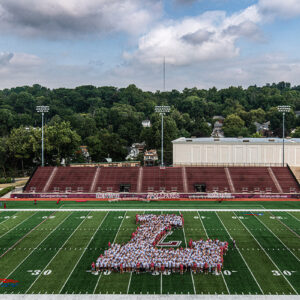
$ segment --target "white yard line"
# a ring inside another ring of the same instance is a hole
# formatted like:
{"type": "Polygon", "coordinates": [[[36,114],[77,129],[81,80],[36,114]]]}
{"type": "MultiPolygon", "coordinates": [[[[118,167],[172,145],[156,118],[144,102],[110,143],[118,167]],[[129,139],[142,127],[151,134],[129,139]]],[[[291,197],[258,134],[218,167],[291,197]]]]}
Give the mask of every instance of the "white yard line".
{"type": "Polygon", "coordinates": [[[0,259],[4,256],[12,249],[28,236],[29,234],[35,230],[50,218],[50,216],[54,215],[56,213],[54,212],[48,216],[43,221],[38,224],[23,236],[11,246],[2,254],[0,255],[0,259]]]}
{"type": "Polygon", "coordinates": [[[129,292],[130,286],[132,277],[132,273],[131,271],[129,281],[127,289],[127,295],[129,292]]]}
{"type": "MultiPolygon", "coordinates": [[[[86,251],[87,250],[83,251],[81,255],[77,261],[74,267],[70,273],[68,277],[65,281],[59,292],[59,294],[60,294],[68,281],[73,273],[79,262],[83,256],[86,251]]],[[[98,227],[95,231],[94,233],[84,248],[89,248],[89,245],[92,241],[94,237],[98,231],[99,229],[102,225],[108,214],[108,211],[105,216],[102,220],[98,227]]]]}
{"type": "MultiPolygon", "coordinates": [[[[126,216],[127,211],[126,213],[125,211],[125,213],[122,220],[120,224],[117,232],[114,239],[113,244],[114,244],[119,233],[121,227],[126,216]]],[[[94,294],[101,279],[102,275],[102,273],[101,273],[98,279],[94,289],[93,291],[93,295],[94,294]]]]}
{"type": "MultiPolygon", "coordinates": [[[[295,216],[291,214],[287,211],[286,210],[287,214],[288,214],[299,222],[300,222],[300,220],[295,216]]],[[[296,212],[299,210],[294,210],[296,212]]],[[[294,212],[292,211],[291,211],[289,212],[294,212]]]]}
{"type": "MultiPolygon", "coordinates": [[[[15,215],[17,212],[12,215],[8,217],[10,218],[5,219],[1,221],[0,220],[0,225],[1,225],[5,222],[11,219],[11,217],[15,215]]],[[[0,214],[5,214],[5,212],[3,211],[1,211],[0,214]]]]}
{"type": "MultiPolygon", "coordinates": [[[[255,277],[247,263],[240,251],[238,247],[236,247],[236,248],[244,262],[252,276],[256,283],[263,295],[264,293],[261,287],[257,281],[256,277],[255,277]]],[[[218,214],[217,212],[216,214],[219,219],[221,223],[225,229],[230,238],[232,239],[232,237],[226,227],[221,219],[218,214]]]]}
{"type": "MultiPolygon", "coordinates": [[[[193,287],[194,294],[196,294],[196,290],[193,276],[192,272],[190,270],[191,276],[193,287]]],[[[183,227],[182,230],[183,228],[183,232],[185,243],[185,247],[187,247],[187,242],[185,232],[184,225],[183,227]]],[[[180,213],[181,215],[181,210],[180,213]]]]}
{"type": "Polygon", "coordinates": [[[36,213],[31,215],[25,219],[20,223],[16,225],[8,231],[2,235],[0,237],[1,238],[16,228],[22,224],[30,218],[36,215],[38,211],[36,213]]]}
{"type": "MultiPolygon", "coordinates": [[[[26,291],[25,294],[27,294],[27,293],[39,278],[41,275],[47,268],[54,259],[62,250],[62,249],[77,230],[87,218],[84,218],[77,226],[72,233],[63,244],[61,247],[61,249],[55,253],[55,254],[36,278],[34,281],[26,291]]],[[[74,214],[71,214],[68,218],[72,216],[74,214]]],[[[89,215],[88,213],[87,217],[89,215]]]]}
{"type": "MultiPolygon", "coordinates": [[[[284,212],[300,212],[300,209],[273,209],[257,208],[259,209],[251,208],[235,208],[221,209],[215,208],[205,209],[200,207],[198,208],[184,209],[180,209],[180,211],[185,212],[198,212],[196,211],[211,212],[217,211],[219,212],[223,211],[228,212],[284,212]]],[[[127,209],[119,208],[105,208],[101,209],[91,208],[66,208],[62,209],[6,209],[6,211],[36,211],[34,212],[41,211],[73,211],[71,212],[80,211],[97,211],[101,212],[114,211],[129,212],[140,211],[141,209],[142,208],[125,208],[127,209]]],[[[160,209],[152,208],[148,208],[146,209],[142,209],[146,212],[151,211],[157,212],[166,211],[179,211],[179,209],[177,208],[167,208],[163,209],[159,208],[160,209]]],[[[298,221],[300,221],[299,218],[298,221]]]]}
{"type": "Polygon", "coordinates": [[[162,280],[162,273],[161,271],[160,278],[160,294],[162,295],[163,288],[161,287],[163,287],[162,280]]]}
{"type": "Polygon", "coordinates": [[[49,234],[34,248],[32,250],[18,265],[14,268],[14,270],[9,273],[5,278],[9,278],[15,271],[19,266],[23,264],[26,259],[43,243],[53,232],[55,232],[56,229],[64,222],[67,217],[66,217],[52,230],[50,230],[49,234]]]}
{"type": "MultiPolygon", "coordinates": [[[[277,216],[275,215],[270,212],[271,215],[276,218],[276,220],[286,227],[287,229],[299,238],[300,238],[300,235],[297,233],[291,228],[286,224],[279,219],[275,217],[277,216]]],[[[288,212],[287,214],[291,216],[288,212]]]]}
{"type": "MultiPolygon", "coordinates": [[[[230,296],[230,292],[227,284],[222,271],[221,270],[221,275],[223,279],[225,285],[228,293],[230,296]]],[[[199,213],[199,210],[198,213],[200,220],[205,232],[207,238],[209,238],[209,237],[206,230],[203,222],[201,217],[199,213]]]]}
{"type": "Polygon", "coordinates": [[[300,262],[299,258],[289,249],[290,248],[286,246],[284,242],[282,242],[282,241],[274,232],[273,234],[273,230],[272,232],[269,227],[255,215],[254,215],[257,220],[272,234],[274,235],[272,236],[275,236],[288,251],[295,257],[298,262],[300,262]]]}
{"type": "Polygon", "coordinates": [[[269,255],[261,245],[255,237],[251,232],[236,214],[234,213],[237,218],[241,223],[243,226],[253,238],[260,247],[270,260],[277,269],[281,275],[282,275],[293,290],[298,296],[298,293],[288,280],[284,274],[283,274],[279,268],[272,259],[269,255]]]}

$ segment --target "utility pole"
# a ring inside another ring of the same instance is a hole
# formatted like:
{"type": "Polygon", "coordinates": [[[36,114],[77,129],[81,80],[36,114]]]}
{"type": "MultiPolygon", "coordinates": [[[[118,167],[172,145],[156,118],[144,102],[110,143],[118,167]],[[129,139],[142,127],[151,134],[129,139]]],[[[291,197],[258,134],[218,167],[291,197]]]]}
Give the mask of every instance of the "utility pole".
{"type": "Polygon", "coordinates": [[[162,119],[161,122],[161,167],[165,166],[164,165],[163,157],[163,153],[164,135],[164,115],[169,112],[170,112],[170,106],[155,106],[155,112],[159,113],[160,114],[162,119]]]}
{"type": "Polygon", "coordinates": [[[42,158],[41,156],[42,163],[42,167],[44,167],[44,127],[43,129],[44,125],[44,113],[50,112],[49,111],[49,106],[37,106],[36,108],[37,112],[42,114],[42,158]]]}
{"type": "Polygon", "coordinates": [[[283,135],[282,143],[283,147],[282,152],[282,165],[284,168],[285,164],[285,133],[285,113],[291,112],[290,111],[291,107],[287,105],[281,105],[283,106],[278,106],[277,108],[279,112],[282,112],[283,122],[283,132],[282,137],[283,135]]]}

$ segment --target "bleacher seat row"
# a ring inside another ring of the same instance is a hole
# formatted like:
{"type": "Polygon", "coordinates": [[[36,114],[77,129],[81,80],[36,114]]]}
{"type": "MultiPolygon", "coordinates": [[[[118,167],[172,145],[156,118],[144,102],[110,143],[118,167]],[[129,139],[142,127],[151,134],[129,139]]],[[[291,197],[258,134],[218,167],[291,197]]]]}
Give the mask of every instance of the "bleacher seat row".
{"type": "Polygon", "coordinates": [[[181,193],[210,192],[261,193],[300,193],[299,186],[288,168],[284,167],[228,167],[226,171],[224,167],[184,167],[167,167],[163,168],[157,167],[128,167],[124,168],[114,167],[104,167],[99,169],[95,167],[39,167],[27,185],[25,193],[88,193],[111,192],[129,192],[134,193],[139,192],[143,193],[156,192],[177,192],[181,193]]]}

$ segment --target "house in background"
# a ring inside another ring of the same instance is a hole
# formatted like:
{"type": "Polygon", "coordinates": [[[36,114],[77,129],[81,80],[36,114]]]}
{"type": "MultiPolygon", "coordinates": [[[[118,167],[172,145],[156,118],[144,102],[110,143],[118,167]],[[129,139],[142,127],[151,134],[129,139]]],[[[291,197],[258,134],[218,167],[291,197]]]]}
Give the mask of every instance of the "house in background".
{"type": "Polygon", "coordinates": [[[133,143],[131,147],[129,148],[129,152],[125,159],[128,160],[133,160],[137,158],[140,153],[143,153],[145,146],[145,142],[141,142],[143,143],[133,143]]]}
{"type": "Polygon", "coordinates": [[[142,122],[142,126],[145,128],[146,127],[151,127],[151,123],[150,120],[143,120],[142,122]]]}
{"type": "Polygon", "coordinates": [[[154,149],[147,151],[147,150],[145,151],[144,156],[144,165],[147,166],[151,166],[155,165],[155,163],[158,159],[158,157],[156,149],[154,149]]]}

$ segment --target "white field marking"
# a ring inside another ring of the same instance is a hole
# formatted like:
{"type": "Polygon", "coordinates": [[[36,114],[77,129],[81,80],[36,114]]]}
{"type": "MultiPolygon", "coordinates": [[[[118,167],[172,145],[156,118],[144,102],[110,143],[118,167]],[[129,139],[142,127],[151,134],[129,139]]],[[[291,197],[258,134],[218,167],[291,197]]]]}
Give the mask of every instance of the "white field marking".
{"type": "Polygon", "coordinates": [[[54,214],[56,213],[54,212],[51,214],[41,222],[38,224],[23,236],[13,245],[6,250],[0,257],[0,259],[4,256],[12,249],[17,245],[32,232],[35,230],[41,225],[48,220],[49,220],[50,217],[54,214]]]}
{"type": "MultiPolygon", "coordinates": [[[[60,250],[55,253],[55,254],[47,264],[41,272],[36,278],[34,281],[26,291],[25,294],[27,294],[27,293],[39,278],[40,276],[47,268],[57,255],[59,253],[63,250],[61,248],[60,250]]],[[[82,221],[80,222],[72,233],[63,244],[61,247],[62,248],[66,245],[69,240],[74,234],[77,230],[82,224],[86,219],[82,219],[82,221]]],[[[74,214],[71,214],[68,218],[72,216],[74,214]]]]}
{"type": "MultiPolygon", "coordinates": [[[[294,234],[299,238],[300,238],[300,235],[297,233],[287,225],[283,222],[270,212],[271,215],[274,216],[277,221],[278,221],[283,225],[290,231],[294,234]]],[[[292,216],[291,214],[287,213],[288,215],[292,216]]],[[[299,221],[298,218],[297,220],[299,221]]]]}
{"type": "Polygon", "coordinates": [[[256,220],[257,218],[261,224],[272,234],[274,235],[272,236],[275,236],[288,251],[295,257],[298,262],[300,262],[299,258],[292,252],[278,236],[274,234],[272,230],[270,230],[270,229],[267,225],[256,216],[255,215],[256,220]]]}
{"type": "MultiPolygon", "coordinates": [[[[248,265],[240,251],[238,247],[236,247],[236,248],[244,262],[252,276],[256,283],[262,293],[263,295],[264,293],[261,287],[257,281],[254,275],[248,265]]],[[[226,227],[221,219],[218,214],[217,212],[216,214],[219,219],[221,223],[225,229],[230,238],[232,239],[232,237],[226,227]]]]}
{"type": "Polygon", "coordinates": [[[32,248],[32,251],[17,265],[14,269],[14,270],[9,273],[5,278],[9,278],[21,264],[25,263],[24,262],[36,249],[37,248],[47,239],[50,235],[51,234],[64,222],[67,217],[67,216],[51,231],[50,231],[48,235],[34,248],[32,248]]]}
{"type": "MultiPolygon", "coordinates": [[[[300,212],[300,209],[262,209],[258,209],[246,207],[247,208],[237,208],[223,209],[213,208],[209,209],[199,208],[183,209],[179,209],[183,212],[195,212],[199,211],[208,212],[220,211],[231,212],[272,212],[272,211],[277,212],[300,212]]],[[[79,208],[70,208],[66,209],[6,209],[6,211],[22,211],[20,212],[29,211],[52,211],[50,212],[59,211],[70,211],[74,212],[79,211],[85,212],[83,211],[97,211],[101,212],[114,211],[126,212],[126,211],[130,212],[139,211],[141,210],[141,208],[128,208],[124,209],[120,208],[113,209],[115,208],[106,208],[102,209],[94,208],[85,208],[87,209],[79,208]]],[[[150,208],[146,208],[148,209],[143,209],[145,212],[152,211],[156,212],[160,212],[162,211],[161,207],[160,209],[150,208]]],[[[166,211],[178,211],[178,208],[167,208],[163,210],[166,211]]]]}
{"type": "Polygon", "coordinates": [[[129,291],[130,286],[132,277],[132,273],[131,271],[129,281],[127,289],[127,293],[128,295],[129,291]]]}
{"type": "MultiPolygon", "coordinates": [[[[196,290],[194,280],[192,271],[190,271],[191,275],[191,276],[193,287],[194,294],[196,294],[196,290]]],[[[184,226],[181,228],[183,229],[183,233],[185,242],[185,247],[187,247],[187,242],[185,232],[184,226]]],[[[181,210],[179,213],[181,214],[181,210]]]]}
{"type": "MultiPolygon", "coordinates": [[[[12,216],[16,216],[14,215],[18,212],[16,212],[12,215],[8,217],[10,218],[7,218],[3,217],[5,218],[1,221],[0,222],[1,225],[5,222],[11,219],[12,216]]],[[[6,213],[3,211],[1,212],[0,213],[2,214],[6,213]]]]}
{"type": "Polygon", "coordinates": [[[160,276],[161,274],[160,279],[160,293],[162,296],[162,290],[163,292],[162,285],[163,287],[162,282],[162,271],[161,273],[160,276]]]}
{"type": "MultiPolygon", "coordinates": [[[[196,213],[198,213],[202,226],[203,227],[207,238],[209,238],[209,237],[206,230],[203,222],[201,217],[199,213],[199,211],[196,213]]],[[[223,279],[225,285],[228,293],[230,296],[230,292],[225,279],[222,271],[221,270],[221,275],[223,279]]]]}
{"type": "Polygon", "coordinates": [[[83,256],[86,251],[84,249],[88,249],[90,244],[95,236],[99,229],[102,225],[108,214],[108,211],[106,214],[99,225],[88,242],[85,246],[86,247],[82,247],[83,249],[84,250],[79,258],[73,268],[63,285],[60,290],[58,294],[61,294],[62,291],[68,281],[73,273],[79,262],[83,256]]]}
{"type": "Polygon", "coordinates": [[[15,226],[8,231],[2,235],[0,237],[1,238],[7,234],[11,231],[16,228],[22,224],[30,218],[36,215],[38,211],[37,212],[31,215],[25,219],[20,223],[15,226]]]}
{"type": "MultiPolygon", "coordinates": [[[[300,222],[300,220],[295,216],[291,214],[287,211],[286,211],[288,215],[290,215],[291,216],[299,222],[300,222]]],[[[294,210],[296,212],[299,210],[294,210]]]]}
{"type": "MultiPolygon", "coordinates": [[[[126,213],[125,211],[125,213],[120,224],[117,232],[115,236],[114,240],[112,244],[114,244],[116,240],[117,236],[119,233],[121,227],[126,216],[127,211],[126,213]]],[[[93,291],[93,295],[94,294],[101,279],[102,275],[102,274],[101,272],[100,276],[99,276],[94,289],[93,291]]]]}
{"type": "Polygon", "coordinates": [[[288,280],[275,263],[269,255],[261,245],[255,237],[251,232],[241,220],[242,219],[237,218],[248,232],[254,239],[260,247],[268,257],[270,260],[280,273],[285,279],[287,282],[297,295],[298,295],[298,293],[288,280]]]}

